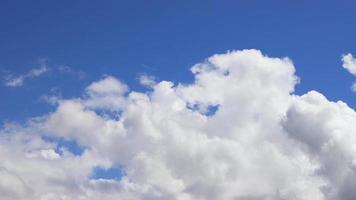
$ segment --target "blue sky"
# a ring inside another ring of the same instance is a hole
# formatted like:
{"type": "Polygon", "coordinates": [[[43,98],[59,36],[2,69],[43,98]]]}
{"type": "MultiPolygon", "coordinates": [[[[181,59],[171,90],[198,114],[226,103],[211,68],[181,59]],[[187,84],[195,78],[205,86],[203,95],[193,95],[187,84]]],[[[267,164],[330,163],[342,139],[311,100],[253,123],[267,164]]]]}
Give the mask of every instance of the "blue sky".
{"type": "Polygon", "coordinates": [[[150,199],[299,199],[303,200],[356,199],[356,173],[355,169],[356,119],[356,60],[351,54],[356,55],[356,2],[351,0],[327,1],[246,0],[192,1],[142,0],[123,1],[119,0],[96,1],[72,0],[53,1],[45,0],[30,1],[0,0],[0,181],[0,191],[5,191],[5,200],[26,199],[150,199]],[[283,57],[290,57],[301,82],[295,86],[295,94],[289,95],[296,83],[292,64],[283,57]],[[145,85],[139,82],[142,77],[154,77],[155,82],[148,78],[145,85]],[[349,106],[333,102],[339,100],[346,102],[349,106]],[[194,75],[189,69],[196,63],[194,75]],[[65,100],[56,101],[53,97],[65,100]],[[183,85],[177,83],[192,83],[183,85]]]}
{"type": "Polygon", "coordinates": [[[356,3],[352,1],[176,1],[75,1],[9,1],[3,0],[0,7],[0,65],[2,78],[10,73],[15,75],[24,74],[32,68],[37,67],[39,59],[46,59],[49,67],[68,66],[75,70],[85,73],[85,78],[79,79],[73,74],[62,74],[53,72],[37,78],[30,79],[21,87],[12,88],[0,85],[0,121],[12,121],[47,112],[52,107],[39,100],[41,95],[50,94],[51,89],[65,97],[77,96],[87,84],[105,74],[109,74],[121,79],[134,89],[140,89],[137,80],[138,75],[144,73],[152,75],[161,80],[188,82],[192,79],[189,69],[192,65],[215,53],[223,53],[228,50],[252,48],[260,49],[266,55],[280,57],[287,56],[292,59],[302,82],[296,89],[298,94],[313,89],[320,91],[332,100],[342,99],[352,106],[356,105],[354,100],[355,96],[350,90],[350,84],[353,80],[352,76],[342,69],[340,58],[343,53],[356,52],[356,44],[354,40],[356,33],[354,25],[356,14],[354,10],[356,3]]]}

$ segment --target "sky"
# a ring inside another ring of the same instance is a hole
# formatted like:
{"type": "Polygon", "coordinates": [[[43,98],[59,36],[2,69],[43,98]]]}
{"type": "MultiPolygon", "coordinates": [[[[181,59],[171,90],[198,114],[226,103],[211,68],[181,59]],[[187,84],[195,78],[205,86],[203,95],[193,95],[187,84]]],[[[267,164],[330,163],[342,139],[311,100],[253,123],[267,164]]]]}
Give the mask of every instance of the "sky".
{"type": "Polygon", "coordinates": [[[194,199],[261,200],[281,199],[302,200],[344,200],[355,199],[356,173],[356,126],[356,80],[355,1],[284,1],[280,0],[252,1],[164,1],[157,0],[109,1],[43,1],[16,1],[1,0],[0,8],[0,158],[0,192],[9,200],[25,198],[45,200],[86,199],[167,199],[190,200],[194,199]]]}
{"type": "Polygon", "coordinates": [[[40,66],[40,60],[45,60],[48,67],[68,66],[76,73],[49,73],[37,78],[29,78],[22,87],[12,88],[2,84],[0,90],[2,98],[0,102],[0,122],[18,120],[47,112],[52,109],[39,100],[41,95],[50,94],[53,89],[65,97],[75,97],[87,84],[106,74],[118,77],[134,89],[141,89],[136,78],[141,74],[150,74],[161,80],[172,80],[176,82],[190,82],[193,78],[189,71],[191,66],[214,54],[234,50],[255,48],[270,56],[291,57],[297,69],[297,75],[301,77],[301,83],[296,88],[296,93],[302,93],[312,89],[322,92],[333,100],[343,100],[355,108],[355,96],[348,87],[354,78],[341,68],[341,54],[356,52],[354,38],[356,30],[353,26],[355,16],[353,1],[300,1],[296,2],[278,1],[182,1],[94,1],[89,3],[85,1],[38,1],[34,2],[22,1],[1,1],[0,66],[2,79],[10,74],[17,76],[40,66]],[[78,72],[83,73],[84,78],[78,78],[78,72]]]}

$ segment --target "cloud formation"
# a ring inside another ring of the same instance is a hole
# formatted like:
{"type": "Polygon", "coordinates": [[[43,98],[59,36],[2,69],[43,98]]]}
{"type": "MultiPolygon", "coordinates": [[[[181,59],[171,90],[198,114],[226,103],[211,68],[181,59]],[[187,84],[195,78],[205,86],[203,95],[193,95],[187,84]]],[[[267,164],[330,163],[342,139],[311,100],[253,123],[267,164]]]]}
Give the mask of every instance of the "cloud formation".
{"type": "Polygon", "coordinates": [[[39,77],[47,73],[47,74],[51,72],[59,73],[63,74],[72,75],[80,79],[82,79],[86,76],[84,72],[73,68],[66,65],[50,66],[48,66],[46,60],[42,58],[39,62],[40,66],[36,68],[31,69],[31,70],[24,74],[18,75],[10,74],[6,76],[5,77],[5,86],[12,87],[19,87],[23,86],[26,81],[30,79],[35,79],[33,78],[39,77]]]}
{"type": "Polygon", "coordinates": [[[342,59],[343,64],[342,66],[350,73],[355,76],[356,76],[356,60],[353,56],[353,55],[349,53],[344,55],[343,54],[342,59]]]}
{"type": "MultiPolygon", "coordinates": [[[[347,54],[346,54],[342,56],[342,60],[343,64],[342,63],[343,68],[344,68],[350,73],[354,76],[356,76],[356,60],[353,56],[353,55],[349,53],[347,54]]],[[[356,92],[356,82],[354,82],[351,87],[351,90],[354,92],[356,92]]]]}
{"type": "Polygon", "coordinates": [[[88,86],[83,97],[59,100],[55,111],[46,115],[30,119],[26,125],[6,124],[0,133],[0,192],[5,200],[19,199],[62,200],[75,199],[96,200],[103,199],[172,200],[213,200],[217,199],[236,200],[341,200],[356,199],[356,155],[356,112],[342,102],[333,102],[314,90],[300,96],[293,94],[295,85],[299,82],[292,61],[287,58],[273,58],[263,55],[259,50],[243,50],[214,55],[190,68],[195,77],[194,83],[187,84],[164,81],[149,84],[152,89],[146,92],[136,92],[116,78],[108,76],[88,86]],[[95,168],[111,169],[121,165],[125,174],[119,179],[92,179],[95,168]],[[62,141],[74,141],[85,150],[80,153],[75,153],[62,141]],[[208,114],[212,106],[218,109],[212,114],[208,114]]]}
{"type": "Polygon", "coordinates": [[[40,65],[38,68],[34,68],[32,69],[28,72],[24,74],[18,75],[19,76],[10,75],[5,78],[5,85],[9,87],[18,87],[22,86],[27,79],[29,79],[41,76],[42,75],[49,71],[49,69],[47,66],[45,61],[43,59],[41,62],[40,60],[40,65]]]}
{"type": "Polygon", "coordinates": [[[148,87],[152,87],[156,84],[155,77],[149,75],[143,74],[144,75],[140,75],[138,79],[141,85],[148,87]]]}

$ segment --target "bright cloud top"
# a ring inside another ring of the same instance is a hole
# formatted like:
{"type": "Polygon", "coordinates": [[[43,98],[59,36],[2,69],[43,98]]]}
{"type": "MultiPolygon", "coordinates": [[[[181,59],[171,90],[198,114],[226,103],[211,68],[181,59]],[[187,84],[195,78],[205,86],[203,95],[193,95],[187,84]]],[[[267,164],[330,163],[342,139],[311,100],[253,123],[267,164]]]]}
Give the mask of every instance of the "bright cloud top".
{"type": "Polygon", "coordinates": [[[52,113],[31,119],[27,125],[6,124],[0,134],[0,191],[3,199],[57,200],[78,199],[92,200],[109,199],[213,200],[217,199],[236,200],[273,200],[277,199],[300,200],[341,200],[356,199],[356,172],[356,113],[344,103],[328,101],[323,95],[315,91],[300,96],[292,94],[298,81],[293,64],[289,58],[273,58],[265,56],[258,50],[244,50],[215,55],[191,68],[196,80],[190,84],[175,84],[169,81],[154,82],[142,77],[141,83],[150,86],[150,90],[144,93],[132,91],[125,84],[113,77],[108,76],[88,86],[82,98],[59,100],[56,110],[52,113]],[[120,179],[104,179],[92,178],[96,168],[113,169],[119,166],[125,171],[120,179]],[[80,153],[72,151],[63,141],[73,141],[84,150],[80,153]],[[215,113],[210,113],[212,107],[216,108],[215,113]]]}

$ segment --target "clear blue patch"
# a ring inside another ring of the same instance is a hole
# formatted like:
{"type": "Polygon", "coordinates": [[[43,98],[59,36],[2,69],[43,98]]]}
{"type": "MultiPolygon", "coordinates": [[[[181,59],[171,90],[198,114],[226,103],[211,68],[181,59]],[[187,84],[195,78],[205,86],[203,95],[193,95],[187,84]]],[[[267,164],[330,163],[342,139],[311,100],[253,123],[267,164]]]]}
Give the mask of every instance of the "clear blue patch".
{"type": "Polygon", "coordinates": [[[121,180],[121,178],[125,175],[124,168],[121,166],[117,166],[113,167],[106,169],[99,167],[95,167],[93,171],[91,177],[90,175],[90,179],[104,179],[117,180],[121,180]]]}
{"type": "Polygon", "coordinates": [[[100,116],[106,119],[108,119],[119,120],[121,116],[122,112],[121,110],[115,111],[110,111],[102,109],[97,109],[93,111],[95,112],[95,113],[100,116]]]}
{"type": "Polygon", "coordinates": [[[212,116],[218,111],[219,107],[219,105],[211,105],[207,108],[207,112],[204,114],[207,116],[212,116]]]}
{"type": "Polygon", "coordinates": [[[197,104],[192,105],[194,106],[187,106],[187,108],[193,111],[198,112],[203,115],[208,116],[213,116],[218,110],[220,105],[209,105],[206,111],[205,112],[201,112],[199,108],[199,105],[197,104]]]}
{"type": "Polygon", "coordinates": [[[226,70],[228,71],[226,71],[222,74],[224,74],[224,76],[229,76],[230,75],[230,71],[226,70]]]}
{"type": "Polygon", "coordinates": [[[67,149],[68,151],[75,155],[79,155],[78,156],[82,155],[85,149],[86,149],[85,147],[80,145],[74,140],[68,140],[61,138],[56,137],[42,136],[42,139],[48,142],[54,143],[57,145],[55,151],[61,155],[63,154],[63,148],[67,149]]]}

